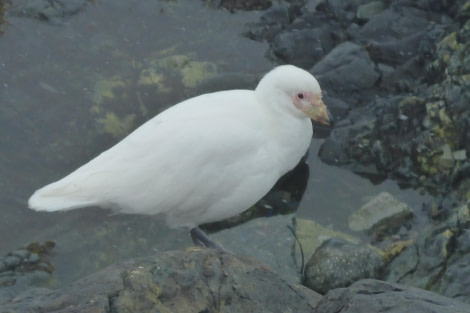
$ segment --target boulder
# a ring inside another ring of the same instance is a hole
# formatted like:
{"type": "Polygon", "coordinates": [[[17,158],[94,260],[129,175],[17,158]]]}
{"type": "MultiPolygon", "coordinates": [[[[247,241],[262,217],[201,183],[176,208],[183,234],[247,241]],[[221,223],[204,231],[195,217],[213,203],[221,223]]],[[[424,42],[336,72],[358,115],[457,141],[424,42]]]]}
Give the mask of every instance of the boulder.
{"type": "Polygon", "coordinates": [[[365,312],[384,313],[400,313],[404,312],[423,313],[455,313],[470,312],[470,306],[462,302],[439,295],[435,293],[411,287],[406,287],[402,285],[369,279],[356,282],[348,288],[341,288],[330,291],[324,296],[314,311],[317,313],[334,313],[338,312],[345,313],[365,312]]]}
{"type": "Polygon", "coordinates": [[[250,257],[239,257],[209,249],[194,248],[183,251],[172,251],[160,253],[153,256],[117,263],[95,274],[85,277],[70,285],[58,290],[52,290],[44,288],[30,288],[18,294],[0,292],[0,312],[19,312],[23,313],[34,312],[59,312],[63,313],[82,312],[106,313],[111,312],[233,312],[311,312],[321,297],[304,286],[288,283],[264,264],[250,257]]]}

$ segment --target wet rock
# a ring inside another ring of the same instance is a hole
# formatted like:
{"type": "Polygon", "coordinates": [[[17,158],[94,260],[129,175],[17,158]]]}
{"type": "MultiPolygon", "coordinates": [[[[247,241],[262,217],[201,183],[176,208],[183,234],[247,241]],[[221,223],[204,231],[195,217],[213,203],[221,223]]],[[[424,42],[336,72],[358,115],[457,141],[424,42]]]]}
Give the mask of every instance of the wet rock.
{"type": "Polygon", "coordinates": [[[292,64],[304,68],[308,68],[315,64],[323,56],[324,52],[322,43],[315,32],[309,29],[308,29],[298,31],[284,32],[277,36],[274,41],[271,50],[275,57],[283,61],[281,62],[292,64]]]}
{"type": "Polygon", "coordinates": [[[366,0],[356,0],[350,1],[332,0],[328,0],[322,5],[317,9],[327,11],[333,17],[341,21],[342,21],[343,25],[348,25],[354,21],[356,17],[356,13],[359,6],[370,1],[366,0]]]}
{"type": "MultiPolygon", "coordinates": [[[[312,220],[304,219],[295,219],[295,229],[297,237],[302,245],[305,259],[308,261],[314,253],[324,242],[329,240],[333,238],[336,238],[340,240],[344,240],[353,244],[361,244],[359,239],[348,234],[336,231],[326,228],[312,220]]],[[[301,256],[298,249],[296,247],[296,260],[301,260],[301,256]]]]}
{"type": "Polygon", "coordinates": [[[268,41],[271,45],[268,54],[279,62],[290,62],[306,67],[316,62],[311,71],[317,76],[325,93],[346,103],[350,112],[336,127],[321,149],[321,158],[330,164],[343,165],[374,180],[390,177],[397,180],[402,187],[423,186],[435,192],[444,192],[470,172],[470,163],[466,159],[470,115],[466,109],[470,95],[463,86],[468,85],[465,73],[469,72],[468,52],[469,26],[449,18],[468,11],[464,2],[432,1],[422,1],[416,2],[403,0],[395,2],[379,1],[329,1],[308,3],[294,19],[282,19],[282,27],[271,33],[268,41]],[[450,147],[453,162],[446,162],[447,154],[440,160],[445,145],[450,147]],[[362,19],[357,17],[371,9],[370,16],[362,19]]]}
{"type": "Polygon", "coordinates": [[[346,287],[358,280],[366,278],[378,278],[383,265],[383,261],[382,256],[370,247],[363,245],[351,243],[342,239],[333,238],[324,242],[314,253],[306,265],[303,283],[310,288],[322,294],[336,288],[346,287]]]}
{"type": "Polygon", "coordinates": [[[356,282],[348,288],[341,288],[333,290],[324,296],[314,311],[320,313],[331,313],[340,312],[344,313],[363,312],[376,312],[399,313],[403,312],[428,313],[458,313],[470,311],[470,306],[457,300],[452,299],[427,291],[402,285],[369,279],[356,282]]]}
{"type": "Polygon", "coordinates": [[[17,272],[21,274],[23,273],[32,272],[36,270],[41,270],[49,273],[52,272],[53,268],[52,264],[48,260],[52,250],[56,246],[54,242],[49,241],[43,244],[36,242],[34,242],[23,248],[10,252],[3,256],[0,256],[0,274],[7,271],[12,272],[17,272]]]}
{"type": "MultiPolygon", "coordinates": [[[[437,282],[433,289],[437,292],[443,295],[466,302],[466,303],[470,303],[470,299],[468,295],[470,294],[470,255],[468,252],[466,255],[457,257],[453,263],[449,266],[447,268],[445,272],[442,276],[437,282]]],[[[468,240],[470,236],[466,235],[466,239],[468,240]]]]}
{"type": "Polygon", "coordinates": [[[308,69],[318,62],[322,57],[332,50],[338,41],[335,37],[335,32],[341,32],[339,23],[333,20],[327,15],[315,12],[302,15],[297,18],[280,33],[274,37],[267,53],[270,58],[285,63],[290,63],[308,69]]]}
{"type": "Polygon", "coordinates": [[[245,28],[244,35],[252,40],[272,42],[277,35],[295,18],[291,15],[291,11],[288,6],[280,4],[268,8],[260,17],[260,21],[258,22],[245,24],[245,28]]]}
{"type": "Polygon", "coordinates": [[[0,257],[0,307],[2,303],[2,298],[16,290],[22,290],[25,286],[29,286],[34,283],[40,283],[46,285],[53,283],[50,275],[54,269],[53,265],[50,263],[49,259],[51,255],[51,251],[55,245],[53,242],[47,242],[43,244],[36,242],[34,242],[25,247],[6,254],[6,255],[0,257]]]}
{"type": "Polygon", "coordinates": [[[411,246],[391,262],[388,266],[386,280],[397,282],[425,289],[436,290],[436,283],[440,281],[448,266],[450,258],[455,254],[455,242],[458,232],[447,225],[441,225],[440,227],[434,228],[430,226],[424,231],[420,235],[415,244],[411,246]]]}
{"type": "Polygon", "coordinates": [[[411,57],[416,55],[419,50],[419,45],[426,32],[427,27],[430,23],[429,18],[424,11],[410,7],[398,6],[393,6],[374,16],[362,27],[351,27],[349,32],[354,40],[367,46],[373,60],[389,64],[401,64],[411,57]]]}
{"type": "MultiPolygon", "coordinates": [[[[452,298],[459,299],[470,304],[470,281],[469,276],[470,254],[470,232],[468,228],[470,224],[468,204],[461,206],[458,211],[456,225],[447,231],[447,236],[452,235],[448,240],[444,250],[446,253],[445,263],[441,268],[441,274],[430,289],[452,298]]],[[[454,222],[454,218],[450,217],[449,220],[454,222]]]]}
{"type": "Polygon", "coordinates": [[[310,70],[317,77],[321,84],[323,89],[328,90],[329,93],[343,95],[342,100],[348,103],[353,102],[357,97],[358,92],[362,93],[371,88],[375,85],[379,77],[378,73],[366,50],[360,45],[350,42],[344,42],[336,47],[310,70]]]}
{"type": "Polygon", "coordinates": [[[393,233],[401,227],[405,223],[411,219],[413,215],[411,208],[405,203],[400,201],[387,192],[382,192],[367,203],[349,217],[349,226],[351,230],[384,233],[393,233]]]}
{"type": "Polygon", "coordinates": [[[77,14],[86,9],[87,5],[94,0],[40,0],[38,1],[31,1],[17,2],[8,10],[8,14],[13,16],[33,18],[45,22],[54,23],[52,24],[62,23],[67,18],[73,15],[77,14]]]}
{"type": "Polygon", "coordinates": [[[357,9],[356,18],[361,22],[366,22],[383,11],[385,7],[385,4],[381,1],[371,1],[371,2],[360,5],[357,9]]]}
{"type": "Polygon", "coordinates": [[[415,271],[418,266],[419,262],[419,257],[418,250],[417,246],[413,245],[402,252],[399,257],[392,260],[390,264],[388,264],[387,273],[387,281],[394,282],[400,282],[406,276],[411,274],[415,271]]]}
{"type": "Polygon", "coordinates": [[[204,0],[211,5],[218,8],[224,8],[232,12],[239,10],[264,10],[268,8],[272,5],[272,0],[204,0]]]}
{"type": "MultiPolygon", "coordinates": [[[[328,110],[332,116],[334,121],[342,121],[349,111],[351,107],[347,103],[342,100],[338,98],[332,97],[328,95],[324,95],[323,97],[324,103],[328,104],[328,110]]],[[[331,132],[331,127],[330,130],[331,132]]]]}
{"type": "Polygon", "coordinates": [[[465,203],[458,208],[457,217],[457,222],[459,226],[459,227],[464,228],[468,226],[470,226],[470,212],[469,203],[465,203]]]}
{"type": "Polygon", "coordinates": [[[312,220],[300,219],[296,219],[294,214],[275,216],[264,218],[257,218],[233,228],[226,229],[210,235],[212,239],[221,244],[227,249],[238,255],[249,255],[267,264],[279,274],[286,279],[293,282],[300,282],[302,279],[301,267],[303,262],[307,261],[317,248],[324,242],[332,238],[341,238],[355,244],[359,243],[358,239],[347,234],[331,230],[324,227],[312,220]],[[294,230],[296,236],[302,245],[303,255],[300,252],[300,248],[291,230],[294,230]]]}
{"type": "Polygon", "coordinates": [[[296,244],[295,239],[288,227],[294,227],[294,217],[291,213],[290,215],[285,215],[254,219],[236,227],[220,231],[210,236],[224,247],[237,255],[249,255],[267,264],[278,273],[290,281],[296,282],[300,282],[299,272],[299,268],[293,257],[292,252],[296,244]]]}
{"type": "Polygon", "coordinates": [[[253,259],[242,257],[238,258],[230,254],[221,254],[211,249],[192,249],[184,251],[173,251],[157,254],[153,256],[119,263],[87,277],[59,290],[32,288],[4,300],[0,305],[0,311],[13,312],[120,312],[147,312],[151,311],[188,312],[311,312],[320,299],[318,294],[302,286],[288,283],[263,264],[253,259]]]}
{"type": "MultiPolygon", "coordinates": [[[[325,163],[335,165],[353,165],[357,167],[361,164],[368,164],[373,163],[374,159],[370,152],[372,151],[371,146],[373,141],[372,137],[376,124],[375,117],[370,108],[351,111],[347,117],[336,124],[330,135],[323,144],[319,152],[319,156],[325,163]]],[[[375,173],[379,173],[377,169],[375,173]]]]}

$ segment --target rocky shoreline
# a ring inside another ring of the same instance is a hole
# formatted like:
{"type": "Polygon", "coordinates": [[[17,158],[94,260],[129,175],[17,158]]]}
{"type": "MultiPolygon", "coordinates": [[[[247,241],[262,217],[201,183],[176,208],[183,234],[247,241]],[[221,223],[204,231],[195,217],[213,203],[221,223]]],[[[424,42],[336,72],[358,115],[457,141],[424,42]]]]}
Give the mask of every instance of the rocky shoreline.
{"type": "MultiPolygon", "coordinates": [[[[370,214],[370,207],[399,207],[388,215],[354,224],[358,231],[367,233],[369,242],[321,230],[304,221],[294,221],[288,216],[256,220],[213,236],[228,247],[233,247],[234,254],[219,254],[208,249],[161,252],[149,257],[121,262],[59,290],[24,286],[32,283],[30,277],[46,270],[39,253],[23,249],[0,258],[0,312],[137,312],[141,311],[202,312],[357,312],[403,312],[403,308],[415,312],[470,312],[470,282],[467,278],[470,259],[470,210],[468,205],[470,185],[470,162],[467,157],[470,144],[470,77],[470,1],[410,0],[388,1],[354,1],[319,0],[309,1],[207,1],[219,8],[224,7],[232,11],[268,6],[257,23],[246,25],[244,35],[251,39],[270,42],[270,48],[265,55],[279,63],[291,63],[310,70],[317,77],[325,91],[325,98],[337,122],[321,148],[320,157],[326,163],[346,168],[377,181],[390,177],[404,187],[412,187],[434,195],[434,200],[422,206],[431,223],[417,233],[409,222],[409,211],[387,195],[379,195],[369,208],[360,208],[370,214]],[[230,241],[236,231],[248,232],[250,227],[260,230],[266,227],[271,241],[291,247],[284,263],[278,260],[279,255],[261,254],[256,248],[267,244],[253,239],[253,251],[240,250],[230,241]],[[276,233],[285,224],[293,226],[306,251],[306,270],[299,276],[297,244],[288,231],[276,233]]],[[[4,13],[55,23],[80,12],[90,1],[74,1],[65,6],[61,1],[45,1],[43,6],[13,9],[4,13]]]]}

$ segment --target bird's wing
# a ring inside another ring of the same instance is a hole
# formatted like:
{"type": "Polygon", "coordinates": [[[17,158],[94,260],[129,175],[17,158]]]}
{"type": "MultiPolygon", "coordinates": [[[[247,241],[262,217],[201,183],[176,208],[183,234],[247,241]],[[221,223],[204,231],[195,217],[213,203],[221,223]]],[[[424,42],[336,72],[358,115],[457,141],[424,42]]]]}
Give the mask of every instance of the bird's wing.
{"type": "Polygon", "coordinates": [[[244,91],[231,91],[192,98],[157,116],[140,127],[120,142],[64,178],[37,191],[30,200],[30,207],[50,211],[69,209],[92,205],[119,207],[123,212],[151,214],[177,209],[181,213],[190,211],[197,207],[216,207],[218,202],[234,205],[233,192],[246,193],[246,201],[240,201],[240,206],[253,204],[268,191],[266,185],[273,185],[280,174],[276,171],[277,165],[268,139],[263,131],[262,112],[257,111],[252,94],[244,91]]]}

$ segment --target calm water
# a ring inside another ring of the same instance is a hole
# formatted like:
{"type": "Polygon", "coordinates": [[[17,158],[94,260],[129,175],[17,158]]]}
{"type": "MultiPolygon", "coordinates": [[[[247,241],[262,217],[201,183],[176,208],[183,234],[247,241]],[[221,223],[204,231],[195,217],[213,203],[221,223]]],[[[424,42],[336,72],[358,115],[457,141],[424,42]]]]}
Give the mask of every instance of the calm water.
{"type": "MultiPolygon", "coordinates": [[[[136,123],[149,118],[164,108],[185,98],[188,90],[178,80],[166,82],[170,89],[147,94],[143,101],[133,89],[142,70],[152,65],[155,60],[174,55],[182,55],[195,62],[209,62],[217,67],[219,72],[241,72],[260,75],[273,66],[264,56],[268,44],[250,41],[240,35],[245,23],[258,20],[257,12],[233,14],[212,10],[193,0],[165,1],[97,1],[84,12],[70,18],[62,25],[50,25],[26,18],[10,18],[0,42],[0,255],[34,241],[54,240],[58,244],[53,262],[56,268],[55,277],[59,285],[95,271],[119,259],[147,255],[156,250],[176,249],[192,245],[185,230],[170,230],[158,221],[150,220],[146,217],[114,215],[107,211],[93,208],[63,213],[38,213],[27,209],[26,201],[34,190],[66,174],[116,142],[117,138],[100,133],[97,121],[101,116],[100,111],[110,107],[96,108],[98,81],[119,82],[122,93],[130,93],[130,103],[118,103],[120,112],[124,115],[144,110],[134,104],[142,100],[146,113],[137,114],[136,123]]],[[[347,230],[347,217],[373,196],[385,189],[418,211],[423,198],[414,191],[401,191],[394,182],[389,181],[377,186],[345,170],[324,165],[315,157],[322,140],[313,140],[309,160],[311,173],[308,187],[297,214],[301,217],[314,219],[324,225],[339,230],[347,230]]]]}

